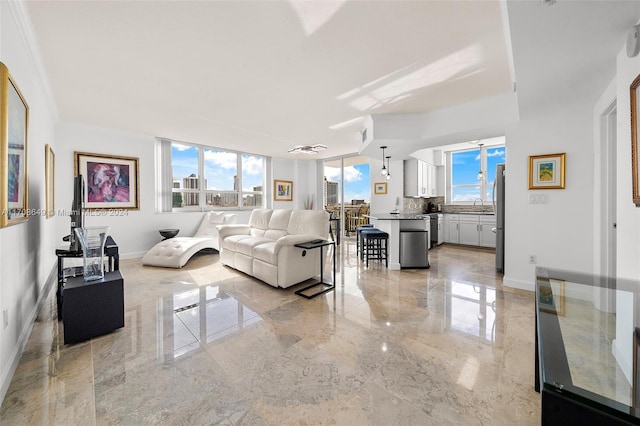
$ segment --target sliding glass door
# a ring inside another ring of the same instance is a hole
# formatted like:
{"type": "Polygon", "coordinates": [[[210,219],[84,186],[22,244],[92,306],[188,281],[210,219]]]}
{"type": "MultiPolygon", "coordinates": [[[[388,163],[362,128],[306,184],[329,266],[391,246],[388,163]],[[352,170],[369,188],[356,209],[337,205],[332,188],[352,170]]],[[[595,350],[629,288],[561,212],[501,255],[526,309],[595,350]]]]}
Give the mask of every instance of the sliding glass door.
{"type": "Polygon", "coordinates": [[[368,218],[371,195],[370,170],[369,158],[360,156],[348,156],[324,161],[323,205],[325,209],[331,213],[333,218],[339,218],[341,234],[348,237],[354,235],[356,227],[368,222],[368,218]]]}

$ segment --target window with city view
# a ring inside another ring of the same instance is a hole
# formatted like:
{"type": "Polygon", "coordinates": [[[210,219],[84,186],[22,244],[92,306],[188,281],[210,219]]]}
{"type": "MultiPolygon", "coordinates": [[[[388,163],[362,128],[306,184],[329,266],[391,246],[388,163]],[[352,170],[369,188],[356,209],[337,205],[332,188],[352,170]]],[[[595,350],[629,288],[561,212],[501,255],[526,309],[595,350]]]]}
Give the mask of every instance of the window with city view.
{"type": "Polygon", "coordinates": [[[262,207],[263,197],[265,158],[260,156],[183,143],[171,142],[172,184],[172,208],[177,209],[262,207]]]}
{"type": "Polygon", "coordinates": [[[450,203],[457,204],[471,203],[477,200],[481,200],[485,203],[492,201],[493,193],[493,183],[495,179],[496,171],[496,164],[505,163],[506,155],[506,149],[504,145],[495,145],[493,146],[483,146],[473,149],[456,151],[452,151],[450,155],[450,176],[451,182],[449,196],[450,203]],[[482,176],[478,177],[481,170],[482,176]]]}

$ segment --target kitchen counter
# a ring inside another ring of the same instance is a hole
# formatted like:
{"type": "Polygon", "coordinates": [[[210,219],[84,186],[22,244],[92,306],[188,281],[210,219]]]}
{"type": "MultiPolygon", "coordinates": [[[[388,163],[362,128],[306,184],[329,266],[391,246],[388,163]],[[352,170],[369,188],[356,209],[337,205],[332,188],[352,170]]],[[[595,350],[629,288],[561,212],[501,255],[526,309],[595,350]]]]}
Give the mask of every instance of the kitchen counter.
{"type": "MultiPolygon", "coordinates": [[[[400,235],[401,231],[421,231],[430,232],[430,218],[429,214],[409,213],[392,214],[390,213],[373,213],[368,215],[373,226],[389,234],[388,246],[389,256],[389,264],[388,266],[390,270],[399,270],[402,266],[400,262],[400,235]]],[[[428,234],[427,241],[430,241],[428,234]]]]}
{"type": "Polygon", "coordinates": [[[372,219],[383,220],[425,220],[424,216],[427,214],[411,213],[401,213],[397,214],[387,213],[373,213],[367,216],[372,219]]]}
{"type": "Polygon", "coordinates": [[[493,212],[442,212],[440,213],[447,214],[467,215],[491,216],[495,216],[495,213],[493,212]]]}

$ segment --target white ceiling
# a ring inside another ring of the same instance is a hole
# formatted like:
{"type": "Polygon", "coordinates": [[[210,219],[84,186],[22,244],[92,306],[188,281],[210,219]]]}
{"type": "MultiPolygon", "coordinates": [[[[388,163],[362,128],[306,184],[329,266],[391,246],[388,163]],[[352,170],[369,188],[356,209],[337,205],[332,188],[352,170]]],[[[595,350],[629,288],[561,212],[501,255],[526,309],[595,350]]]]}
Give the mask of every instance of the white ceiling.
{"type": "Polygon", "coordinates": [[[512,89],[508,50],[504,35],[500,1],[287,1],[27,1],[28,7],[61,119],[266,155],[287,157],[287,150],[295,145],[323,144],[329,147],[318,159],[357,152],[364,118],[370,114],[428,112],[508,92],[512,89]]]}
{"type": "Polygon", "coordinates": [[[327,158],[358,152],[364,120],[370,114],[430,112],[510,92],[515,78],[520,118],[570,98],[578,102],[594,102],[615,73],[615,57],[625,40],[626,33],[640,15],[640,1],[596,0],[558,0],[552,7],[536,0],[355,1],[36,1],[26,0],[61,119],[272,156],[310,158],[305,154],[286,154],[295,145],[323,144],[329,147],[316,158],[327,158]]]}

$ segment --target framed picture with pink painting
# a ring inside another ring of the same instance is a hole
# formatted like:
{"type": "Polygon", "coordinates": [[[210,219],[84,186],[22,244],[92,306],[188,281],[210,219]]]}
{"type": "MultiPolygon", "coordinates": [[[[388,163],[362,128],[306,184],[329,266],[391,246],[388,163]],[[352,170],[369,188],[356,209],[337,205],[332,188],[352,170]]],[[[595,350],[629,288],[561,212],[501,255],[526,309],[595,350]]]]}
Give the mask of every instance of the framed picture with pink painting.
{"type": "Polygon", "coordinates": [[[139,210],[139,158],[80,152],[74,152],[75,162],[75,175],[82,175],[85,183],[84,200],[84,209],[122,209],[139,210]]]}

